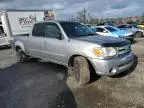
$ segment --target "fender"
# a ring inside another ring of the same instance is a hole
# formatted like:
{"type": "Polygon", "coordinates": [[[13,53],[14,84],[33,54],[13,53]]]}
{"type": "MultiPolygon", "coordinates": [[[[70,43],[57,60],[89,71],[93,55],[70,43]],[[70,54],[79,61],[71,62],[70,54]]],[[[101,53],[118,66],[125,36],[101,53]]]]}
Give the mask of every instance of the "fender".
{"type": "Polygon", "coordinates": [[[15,48],[18,47],[19,47],[23,50],[22,51],[26,52],[25,48],[22,42],[18,41],[16,41],[15,44],[15,48]]]}
{"type": "Polygon", "coordinates": [[[76,52],[78,53],[74,53],[70,56],[67,56],[67,61],[66,62],[67,66],[70,66],[72,62],[74,57],[78,56],[82,56],[88,59],[88,56],[84,53],[76,52]]]}

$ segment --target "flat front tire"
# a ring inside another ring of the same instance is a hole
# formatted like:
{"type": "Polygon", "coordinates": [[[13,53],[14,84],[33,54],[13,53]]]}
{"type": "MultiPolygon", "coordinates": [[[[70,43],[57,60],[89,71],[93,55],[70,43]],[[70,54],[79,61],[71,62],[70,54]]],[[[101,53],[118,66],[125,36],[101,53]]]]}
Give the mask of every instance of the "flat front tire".
{"type": "Polygon", "coordinates": [[[74,58],[74,64],[73,62],[74,69],[73,67],[75,78],[79,85],[83,85],[87,84],[90,80],[90,71],[88,62],[86,58],[81,56],[78,56],[74,58]]]}

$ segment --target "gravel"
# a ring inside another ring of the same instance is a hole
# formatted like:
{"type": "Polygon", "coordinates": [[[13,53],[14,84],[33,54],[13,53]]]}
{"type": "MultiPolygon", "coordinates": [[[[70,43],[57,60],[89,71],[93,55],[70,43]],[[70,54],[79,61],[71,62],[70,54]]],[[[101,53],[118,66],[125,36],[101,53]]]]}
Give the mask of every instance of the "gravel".
{"type": "Polygon", "coordinates": [[[2,72],[0,76],[0,105],[6,105],[2,108],[17,108],[14,106],[22,105],[24,106],[18,108],[40,108],[40,107],[44,108],[48,108],[47,104],[50,100],[54,100],[57,93],[58,88],[62,88],[62,93],[66,92],[67,96],[62,96],[60,95],[62,99],[61,103],[67,103],[72,102],[72,104],[65,104],[68,106],[62,105],[58,105],[54,108],[71,108],[76,108],[74,107],[81,108],[144,108],[144,45],[144,39],[140,38],[131,46],[133,51],[136,56],[135,59],[135,63],[131,69],[123,73],[116,77],[102,77],[98,76],[93,78],[95,80],[90,83],[84,86],[80,86],[80,87],[76,84],[75,79],[71,76],[67,75],[67,69],[62,66],[50,63],[42,62],[30,62],[26,64],[21,64],[17,63],[16,57],[14,51],[10,49],[6,49],[4,48],[0,50],[0,72],[2,72]],[[12,76],[13,80],[8,81],[12,76]],[[12,107],[7,105],[14,105],[12,107]],[[10,74],[4,74],[8,72],[10,74]],[[51,86],[54,84],[56,86],[51,86]],[[36,105],[33,103],[36,102],[36,105]],[[66,76],[68,76],[67,78],[66,80],[66,76]],[[33,97],[36,96],[36,98],[33,97]]]}

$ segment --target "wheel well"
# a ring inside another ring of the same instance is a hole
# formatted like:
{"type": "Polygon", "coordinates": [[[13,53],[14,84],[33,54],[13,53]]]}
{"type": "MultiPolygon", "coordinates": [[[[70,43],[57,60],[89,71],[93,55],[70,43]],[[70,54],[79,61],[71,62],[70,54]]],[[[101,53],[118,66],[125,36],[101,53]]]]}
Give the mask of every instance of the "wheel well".
{"type": "Polygon", "coordinates": [[[139,31],[135,32],[135,34],[138,33],[142,33],[142,31],[139,31]]]}
{"type": "Polygon", "coordinates": [[[15,49],[17,51],[22,48],[20,46],[16,46],[15,49]]]}
{"type": "Polygon", "coordinates": [[[79,56],[81,55],[74,55],[71,57],[70,58],[68,62],[68,66],[73,66],[73,62],[75,57],[79,56]]]}
{"type": "Polygon", "coordinates": [[[89,59],[87,59],[87,57],[80,55],[74,55],[69,59],[68,66],[72,67],[70,66],[73,66],[73,62],[75,57],[80,56],[85,57],[86,58],[88,62],[91,76],[95,76],[96,74],[95,70],[92,64],[89,59]]]}
{"type": "Polygon", "coordinates": [[[85,57],[87,60],[90,68],[91,69],[93,70],[94,69],[92,64],[89,59],[87,59],[87,57],[80,55],[74,55],[71,57],[70,58],[68,62],[68,66],[73,66],[73,62],[75,57],[80,56],[85,57]]]}

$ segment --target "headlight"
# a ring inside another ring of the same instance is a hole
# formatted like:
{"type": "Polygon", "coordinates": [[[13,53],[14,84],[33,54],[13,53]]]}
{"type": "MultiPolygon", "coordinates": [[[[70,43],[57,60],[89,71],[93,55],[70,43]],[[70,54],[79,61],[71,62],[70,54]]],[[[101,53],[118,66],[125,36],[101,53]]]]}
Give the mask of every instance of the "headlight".
{"type": "Polygon", "coordinates": [[[97,57],[103,58],[115,56],[116,54],[116,50],[112,47],[104,47],[100,48],[94,48],[93,51],[94,55],[97,57]]]}

